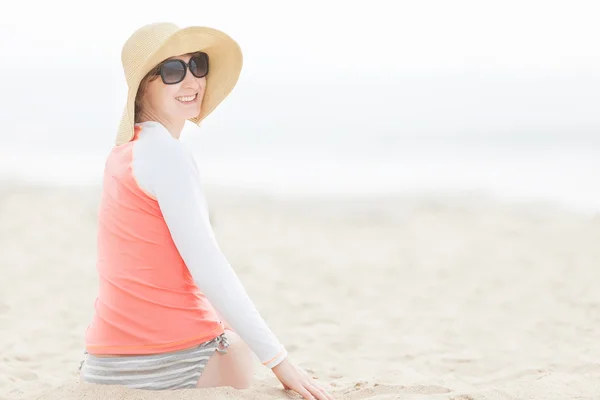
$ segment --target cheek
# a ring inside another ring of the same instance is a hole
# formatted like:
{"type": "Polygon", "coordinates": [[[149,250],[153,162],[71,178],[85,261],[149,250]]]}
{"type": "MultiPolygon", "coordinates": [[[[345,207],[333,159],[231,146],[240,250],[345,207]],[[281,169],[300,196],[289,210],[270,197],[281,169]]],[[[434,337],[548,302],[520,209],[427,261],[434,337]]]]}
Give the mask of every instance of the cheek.
{"type": "Polygon", "coordinates": [[[200,102],[199,100],[200,105],[203,101],[205,96],[206,90],[206,82],[200,82],[198,86],[199,98],[200,102]]]}
{"type": "Polygon", "coordinates": [[[161,94],[161,103],[165,110],[171,109],[175,106],[175,102],[176,90],[175,91],[173,87],[177,85],[166,85],[163,90],[161,94]]]}
{"type": "Polygon", "coordinates": [[[165,85],[160,82],[152,82],[155,83],[148,92],[149,97],[149,101],[152,105],[155,110],[159,110],[171,107],[172,101],[174,100],[175,92],[176,88],[174,88],[175,85],[165,85]]]}

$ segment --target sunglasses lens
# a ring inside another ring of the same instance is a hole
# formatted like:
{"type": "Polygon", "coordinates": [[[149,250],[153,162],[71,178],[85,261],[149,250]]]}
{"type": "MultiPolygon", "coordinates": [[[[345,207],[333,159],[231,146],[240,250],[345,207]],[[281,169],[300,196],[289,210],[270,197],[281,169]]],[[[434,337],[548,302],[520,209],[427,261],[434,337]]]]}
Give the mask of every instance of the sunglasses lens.
{"type": "Polygon", "coordinates": [[[206,53],[200,53],[193,56],[190,60],[189,64],[190,70],[195,77],[200,78],[206,76],[208,72],[208,57],[206,53]]]}
{"type": "Polygon", "coordinates": [[[162,66],[161,71],[161,75],[163,80],[165,84],[174,84],[182,81],[185,75],[185,65],[179,60],[172,60],[165,62],[162,66]]]}

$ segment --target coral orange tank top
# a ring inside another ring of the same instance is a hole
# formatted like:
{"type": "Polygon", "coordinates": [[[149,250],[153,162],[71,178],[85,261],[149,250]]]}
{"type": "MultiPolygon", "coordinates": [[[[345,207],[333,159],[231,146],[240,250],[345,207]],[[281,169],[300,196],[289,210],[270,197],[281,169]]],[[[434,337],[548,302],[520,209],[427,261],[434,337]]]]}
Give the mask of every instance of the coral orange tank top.
{"type": "Polygon", "coordinates": [[[133,173],[133,151],[140,129],[136,126],[136,137],[129,143],[113,148],[107,159],[98,219],[97,262],[99,285],[94,314],[85,336],[86,350],[92,354],[152,354],[185,349],[212,339],[225,331],[218,314],[197,286],[173,241],[156,199],[140,187],[133,173]]]}

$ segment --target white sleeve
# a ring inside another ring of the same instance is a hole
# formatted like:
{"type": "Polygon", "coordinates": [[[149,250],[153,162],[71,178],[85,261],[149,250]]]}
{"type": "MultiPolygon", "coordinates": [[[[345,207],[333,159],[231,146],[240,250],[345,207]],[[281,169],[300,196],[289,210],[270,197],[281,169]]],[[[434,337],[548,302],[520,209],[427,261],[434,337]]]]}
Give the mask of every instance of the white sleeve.
{"type": "Polygon", "coordinates": [[[137,165],[141,165],[143,171],[137,178],[140,185],[156,198],[175,244],[198,287],[207,297],[216,310],[239,335],[265,366],[272,368],[281,362],[287,355],[287,351],[279,342],[260,315],[237,276],[219,247],[212,229],[196,163],[191,153],[177,140],[162,141],[160,151],[139,151],[135,156],[137,165]],[[161,159],[155,159],[158,152],[161,159]],[[153,159],[142,159],[146,156],[153,159]]]}

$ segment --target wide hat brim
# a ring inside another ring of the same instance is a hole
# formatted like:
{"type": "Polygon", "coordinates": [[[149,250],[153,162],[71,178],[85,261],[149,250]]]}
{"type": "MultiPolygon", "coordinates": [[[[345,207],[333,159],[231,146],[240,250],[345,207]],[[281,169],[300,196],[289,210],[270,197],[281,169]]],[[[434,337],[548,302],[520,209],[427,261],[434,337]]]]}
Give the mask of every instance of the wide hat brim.
{"type": "Polygon", "coordinates": [[[194,26],[181,29],[171,23],[159,23],[149,25],[135,32],[124,47],[122,56],[124,69],[128,87],[127,102],[122,114],[115,143],[117,146],[133,140],[135,119],[134,112],[135,100],[140,83],[145,75],[161,62],[170,57],[201,51],[207,52],[209,59],[209,73],[206,78],[207,82],[200,112],[197,116],[188,120],[197,125],[212,112],[231,92],[239,79],[243,62],[242,53],[239,44],[226,34],[213,28],[194,26]]]}

